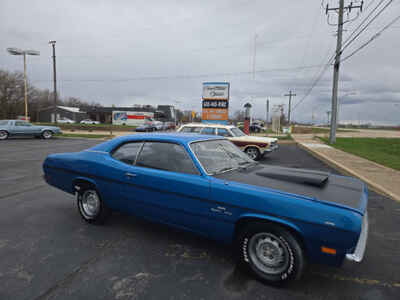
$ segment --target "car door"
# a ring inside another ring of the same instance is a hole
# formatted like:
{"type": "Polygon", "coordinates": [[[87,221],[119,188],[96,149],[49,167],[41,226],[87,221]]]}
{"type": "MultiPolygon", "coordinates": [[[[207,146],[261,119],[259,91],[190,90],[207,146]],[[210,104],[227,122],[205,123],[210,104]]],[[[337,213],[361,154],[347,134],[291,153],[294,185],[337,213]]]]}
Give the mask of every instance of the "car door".
{"type": "Polygon", "coordinates": [[[15,134],[18,135],[32,135],[34,134],[32,129],[32,125],[31,124],[24,121],[15,121],[15,134]]]}
{"type": "Polygon", "coordinates": [[[134,175],[131,178],[132,183],[128,186],[129,191],[129,195],[135,203],[135,207],[142,215],[154,220],[166,223],[201,233],[205,231],[206,226],[204,216],[201,211],[197,211],[198,203],[209,199],[209,179],[201,174],[193,162],[184,146],[175,143],[150,141],[144,143],[136,161],[136,165],[131,167],[131,171],[134,175]]]}

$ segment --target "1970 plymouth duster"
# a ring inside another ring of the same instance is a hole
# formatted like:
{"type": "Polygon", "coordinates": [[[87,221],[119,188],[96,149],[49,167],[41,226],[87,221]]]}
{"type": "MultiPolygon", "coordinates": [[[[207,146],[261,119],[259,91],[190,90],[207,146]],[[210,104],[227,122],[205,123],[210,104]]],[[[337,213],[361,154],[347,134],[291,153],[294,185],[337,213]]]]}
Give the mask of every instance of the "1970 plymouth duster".
{"type": "Polygon", "coordinates": [[[139,134],[120,137],[80,152],[49,155],[43,163],[44,176],[47,183],[69,193],[77,195],[77,207],[84,221],[95,224],[103,223],[112,210],[118,210],[194,232],[224,242],[233,244],[241,264],[247,268],[263,281],[279,283],[299,278],[305,267],[306,261],[339,266],[345,259],[357,262],[362,260],[366,246],[368,231],[367,202],[367,188],[362,182],[354,178],[334,175],[316,171],[268,166],[263,166],[252,160],[229,141],[221,137],[190,134],[139,134]]]}

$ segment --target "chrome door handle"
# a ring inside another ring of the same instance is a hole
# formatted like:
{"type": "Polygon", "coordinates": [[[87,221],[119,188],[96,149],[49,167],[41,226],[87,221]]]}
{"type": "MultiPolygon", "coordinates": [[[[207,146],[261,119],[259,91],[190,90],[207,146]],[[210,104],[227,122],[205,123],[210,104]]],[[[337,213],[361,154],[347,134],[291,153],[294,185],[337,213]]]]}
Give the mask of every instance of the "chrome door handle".
{"type": "Polygon", "coordinates": [[[124,174],[128,177],[136,177],[137,175],[133,173],[128,173],[130,172],[124,174]]]}

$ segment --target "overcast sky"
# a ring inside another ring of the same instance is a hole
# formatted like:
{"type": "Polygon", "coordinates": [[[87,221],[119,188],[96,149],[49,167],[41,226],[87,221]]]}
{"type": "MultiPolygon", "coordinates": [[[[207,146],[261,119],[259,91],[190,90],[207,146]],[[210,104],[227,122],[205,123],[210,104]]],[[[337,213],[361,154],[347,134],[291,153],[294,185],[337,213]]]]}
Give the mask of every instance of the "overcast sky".
{"type": "MultiPolygon", "coordinates": [[[[129,106],[135,104],[172,104],[181,109],[194,109],[200,112],[202,81],[228,81],[231,85],[230,112],[240,109],[246,101],[252,103],[254,117],[265,118],[265,99],[270,98],[271,105],[284,103],[287,110],[287,97],[282,96],[292,89],[297,95],[293,101],[293,119],[300,121],[311,121],[313,111],[317,122],[326,122],[326,111],[330,110],[332,78],[332,66],[328,69],[311,94],[298,104],[334,51],[336,40],[336,28],[327,24],[327,18],[321,6],[321,0],[244,1],[240,0],[174,0],[112,0],[59,1],[41,0],[0,0],[0,68],[12,71],[23,71],[22,57],[8,55],[6,47],[40,50],[41,57],[28,57],[28,74],[30,82],[40,88],[52,89],[51,48],[47,42],[56,39],[58,90],[62,97],[74,96],[106,105],[129,106]],[[255,35],[256,42],[255,79],[252,73],[255,35]]],[[[388,29],[377,39],[341,65],[340,82],[340,120],[356,120],[400,124],[400,21],[388,29]]],[[[395,0],[376,20],[342,55],[349,54],[393,19],[400,14],[399,0],[395,0]]],[[[364,0],[364,10],[358,19],[345,25],[344,41],[361,20],[370,13],[380,0],[364,0]]],[[[337,15],[332,12],[330,22],[335,22],[337,15]]],[[[331,0],[329,5],[334,6],[339,2],[331,0]]],[[[356,17],[357,13],[353,11],[350,17],[356,17]]]]}

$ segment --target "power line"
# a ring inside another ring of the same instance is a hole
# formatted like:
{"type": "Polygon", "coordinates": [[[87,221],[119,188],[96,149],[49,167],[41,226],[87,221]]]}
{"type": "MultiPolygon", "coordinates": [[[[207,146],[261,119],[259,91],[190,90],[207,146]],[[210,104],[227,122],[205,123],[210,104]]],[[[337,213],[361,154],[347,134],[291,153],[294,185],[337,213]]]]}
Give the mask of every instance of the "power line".
{"type": "MultiPolygon", "coordinates": [[[[148,76],[127,78],[111,79],[62,79],[57,81],[70,82],[127,82],[131,81],[152,80],[177,79],[187,79],[209,77],[214,77],[218,76],[222,77],[227,76],[236,76],[252,74],[252,71],[247,71],[245,72],[218,73],[197,74],[191,75],[176,75],[170,76],[166,75],[160,76],[148,76]]],[[[279,72],[299,70],[300,69],[305,69],[318,68],[322,65],[310,65],[308,66],[303,66],[287,68],[274,68],[255,71],[257,73],[279,72]]],[[[36,80],[33,82],[47,82],[50,80],[36,80]]]]}
{"type": "Polygon", "coordinates": [[[307,97],[311,94],[312,91],[318,83],[322,78],[326,71],[333,61],[335,55],[332,55],[326,64],[324,65],[319,74],[313,82],[310,87],[304,95],[299,101],[293,108],[292,111],[294,111],[299,105],[305,101],[307,97]]]}
{"type": "MultiPolygon", "coordinates": [[[[389,0],[389,2],[370,20],[354,37],[349,40],[350,37],[345,41],[344,45],[341,50],[342,52],[357,39],[357,37],[361,35],[361,33],[365,31],[368,26],[393,2],[393,0],[389,0]]],[[[384,0],[381,0],[375,8],[354,31],[353,31],[351,35],[355,33],[358,29],[369,17],[381,4],[384,0]]]]}
{"type": "Polygon", "coordinates": [[[392,25],[400,19],[400,15],[393,20],[378,32],[371,37],[368,41],[363,44],[351,53],[341,60],[342,62],[346,60],[354,55],[365,47],[380,36],[382,32],[389,28],[392,25]]]}

